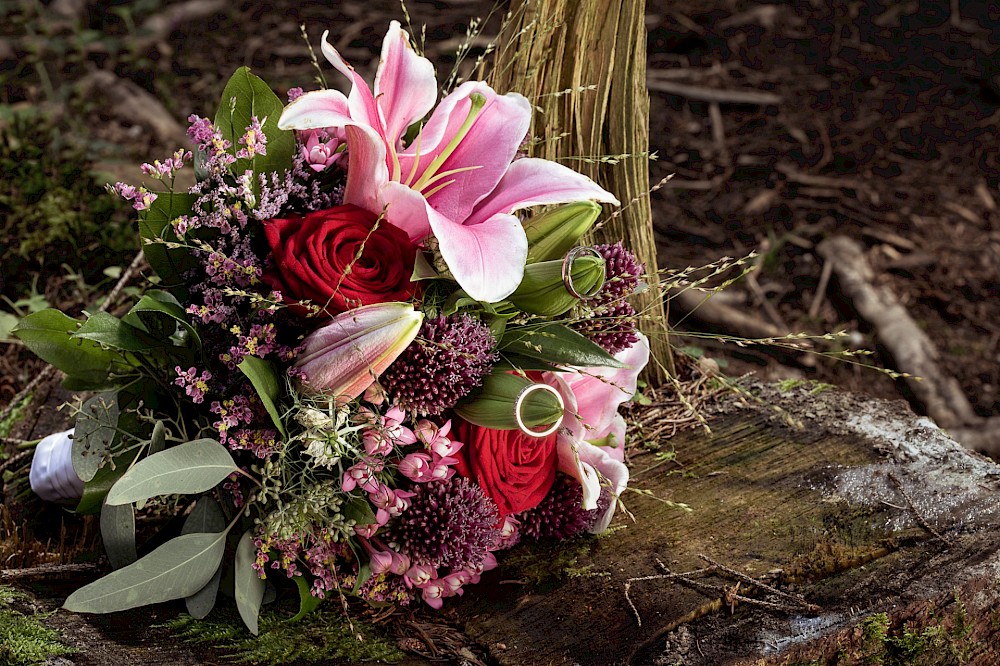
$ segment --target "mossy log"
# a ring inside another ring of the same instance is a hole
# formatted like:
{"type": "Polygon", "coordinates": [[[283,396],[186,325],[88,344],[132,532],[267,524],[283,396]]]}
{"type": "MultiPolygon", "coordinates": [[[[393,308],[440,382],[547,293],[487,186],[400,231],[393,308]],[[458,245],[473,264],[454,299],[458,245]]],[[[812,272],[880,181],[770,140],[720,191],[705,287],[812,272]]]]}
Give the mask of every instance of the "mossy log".
{"type": "MultiPolygon", "coordinates": [[[[998,664],[1000,648],[994,641],[1000,627],[1000,532],[998,526],[1000,467],[956,444],[926,419],[914,417],[902,403],[888,403],[807,384],[792,388],[750,383],[706,415],[712,432],[690,431],[658,444],[676,452],[676,463],[649,453],[634,458],[632,491],[623,498],[634,520],[621,513],[607,536],[564,544],[560,549],[517,548],[462,599],[449,601],[443,614],[426,611],[417,614],[425,622],[457,626],[485,663],[506,665],[577,664],[795,665],[816,664],[998,664]],[[665,503],[663,499],[691,506],[690,512],[665,503]]],[[[107,616],[80,616],[58,613],[47,621],[67,630],[85,651],[70,658],[75,663],[204,663],[198,655],[175,644],[166,629],[149,630],[147,620],[179,611],[179,604],[107,616]],[[125,660],[108,660],[118,647],[125,660]]],[[[59,592],[85,581],[74,580],[44,593],[57,606],[59,592]]]]}

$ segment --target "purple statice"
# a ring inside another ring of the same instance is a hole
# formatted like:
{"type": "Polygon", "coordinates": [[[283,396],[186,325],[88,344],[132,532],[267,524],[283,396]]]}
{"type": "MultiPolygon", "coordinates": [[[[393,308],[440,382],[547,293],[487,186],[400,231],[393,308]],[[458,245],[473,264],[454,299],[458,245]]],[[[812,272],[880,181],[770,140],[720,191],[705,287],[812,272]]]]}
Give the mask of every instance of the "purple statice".
{"type": "Polygon", "coordinates": [[[264,220],[280,217],[289,210],[305,213],[331,208],[343,204],[343,185],[339,184],[328,191],[324,191],[322,182],[308,164],[306,156],[301,149],[294,155],[292,169],[281,176],[273,172],[269,178],[264,174],[260,175],[260,198],[254,214],[257,220],[264,220]]]}
{"type": "Polygon", "coordinates": [[[254,538],[256,557],[252,567],[262,577],[266,577],[266,569],[283,570],[288,578],[309,574],[313,580],[310,591],[313,596],[323,599],[328,591],[345,587],[347,578],[338,570],[338,562],[344,562],[351,553],[347,544],[336,540],[333,531],[325,528],[317,528],[283,539],[274,534],[258,534],[254,538]]]}
{"type": "Polygon", "coordinates": [[[579,482],[565,474],[559,473],[550,491],[539,505],[532,509],[520,513],[517,517],[520,523],[520,534],[537,540],[544,539],[566,540],[585,531],[594,521],[596,511],[587,511],[582,508],[583,495],[579,482]]]}
{"type": "Polygon", "coordinates": [[[227,444],[229,437],[229,430],[245,424],[250,424],[254,419],[254,412],[252,408],[250,399],[244,395],[236,395],[230,398],[219,401],[213,401],[210,406],[210,412],[219,416],[219,420],[213,423],[213,427],[219,432],[221,443],[227,444]]]}
{"type": "Polygon", "coordinates": [[[462,398],[481,385],[484,379],[490,372],[497,357],[495,350],[496,342],[488,326],[466,314],[428,318],[423,323],[417,338],[379,378],[380,384],[399,407],[423,415],[436,415],[453,406],[462,398]]]}
{"type": "Polygon", "coordinates": [[[278,432],[271,428],[239,428],[228,433],[227,445],[232,450],[248,450],[260,459],[266,459],[282,448],[282,443],[278,436],[278,432]]]}
{"type": "Polygon", "coordinates": [[[406,556],[415,564],[439,568],[446,567],[454,570],[471,569],[481,566],[501,538],[497,505],[484,494],[481,488],[466,478],[457,476],[445,481],[412,485],[409,508],[389,525],[391,537],[406,556]]]}
{"type": "Polygon", "coordinates": [[[184,167],[185,161],[190,161],[192,158],[192,153],[183,149],[179,149],[171,156],[162,161],[156,159],[151,163],[145,163],[140,166],[140,170],[146,175],[150,176],[157,180],[172,179],[177,171],[184,167]]]}
{"type": "Polygon", "coordinates": [[[287,92],[287,97],[289,104],[305,94],[304,90],[300,87],[291,87],[287,92]]]}
{"type": "Polygon", "coordinates": [[[142,211],[148,209],[151,204],[158,198],[156,194],[149,191],[144,187],[135,187],[122,182],[118,182],[111,186],[107,186],[110,192],[132,203],[133,209],[137,211],[142,211]]]}
{"type": "Polygon", "coordinates": [[[208,382],[212,380],[212,373],[206,370],[202,371],[199,376],[196,367],[190,367],[187,371],[183,370],[181,366],[176,366],[175,371],[179,377],[174,382],[175,385],[184,388],[186,395],[190,397],[194,403],[199,404],[204,401],[205,394],[209,389],[208,382]]]}
{"type": "Polygon", "coordinates": [[[637,313],[631,304],[626,300],[638,287],[644,267],[634,254],[624,248],[621,242],[613,244],[603,244],[594,246],[604,259],[606,279],[601,291],[594,297],[582,303],[580,320],[572,324],[574,329],[605,349],[611,355],[629,348],[639,340],[637,333],[637,313]]]}
{"type": "MultiPolygon", "coordinates": [[[[413,596],[413,592],[406,587],[403,578],[386,572],[379,574],[372,575],[359,588],[356,595],[360,598],[371,603],[391,603],[398,606],[408,606],[413,596]]],[[[344,578],[343,583],[345,588],[352,589],[357,580],[356,574],[344,578]]]]}
{"type": "Polygon", "coordinates": [[[251,119],[250,125],[245,128],[244,134],[240,137],[239,142],[244,147],[237,151],[236,156],[239,159],[253,159],[256,155],[266,156],[267,153],[266,148],[267,139],[261,125],[266,122],[267,118],[260,122],[255,114],[251,119]]]}

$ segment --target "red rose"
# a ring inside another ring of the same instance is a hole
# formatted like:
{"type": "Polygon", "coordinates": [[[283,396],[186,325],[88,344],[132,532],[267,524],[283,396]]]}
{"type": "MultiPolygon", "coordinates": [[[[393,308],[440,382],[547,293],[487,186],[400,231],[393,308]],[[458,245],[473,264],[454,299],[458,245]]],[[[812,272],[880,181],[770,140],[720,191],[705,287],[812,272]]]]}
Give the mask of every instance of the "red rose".
{"type": "Polygon", "coordinates": [[[303,217],[268,220],[264,222],[265,234],[273,253],[274,267],[265,274],[264,279],[272,288],[279,290],[292,309],[300,315],[308,314],[309,310],[294,303],[306,299],[326,310],[331,316],[360,306],[384,302],[408,301],[413,295],[417,286],[410,281],[413,269],[416,247],[405,232],[367,211],[352,205],[343,206],[310,213],[303,217]]]}
{"type": "Polygon", "coordinates": [[[457,425],[455,438],[465,444],[455,456],[460,460],[455,467],[459,474],[477,481],[486,495],[495,501],[502,517],[535,508],[545,498],[554,483],[558,462],[555,434],[540,438],[529,436],[518,430],[501,430],[482,427],[460,420],[454,420],[457,425]]]}

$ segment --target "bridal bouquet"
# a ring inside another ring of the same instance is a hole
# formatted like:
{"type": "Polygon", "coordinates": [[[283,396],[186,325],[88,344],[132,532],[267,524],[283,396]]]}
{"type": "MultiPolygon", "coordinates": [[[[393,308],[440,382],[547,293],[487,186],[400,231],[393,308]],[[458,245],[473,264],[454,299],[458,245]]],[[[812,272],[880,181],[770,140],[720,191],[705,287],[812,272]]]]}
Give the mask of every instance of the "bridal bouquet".
{"type": "Polygon", "coordinates": [[[78,321],[52,309],[27,316],[15,331],[27,347],[65,373],[67,388],[88,392],[71,435],[46,442],[62,449],[36,454],[38,489],[55,499],[78,501],[78,512],[101,513],[102,536],[114,571],[70,595],[65,608],[82,612],[111,612],[182,597],[196,618],[208,614],[221,587],[231,589],[241,615],[254,634],[267,581],[289,580],[299,588],[302,613],[330,594],[403,605],[421,601],[437,609],[497,564],[496,553],[527,539],[563,539],[607,528],[629,476],[623,461],[625,423],[617,408],[631,398],[650,351],[626,298],[641,286],[642,265],[620,244],[579,247],[579,240],[614,197],[589,179],[557,163],[522,156],[533,108],[520,94],[499,94],[482,82],[466,82],[438,102],[433,65],[412,50],[407,33],[392,22],[372,89],[323,38],[323,54],[350,83],[350,92],[290,90],[287,105],[244,67],[229,80],[214,120],[192,116],[188,133],[197,148],[142,167],[150,182],[139,187],[119,183],[111,189],[134,204],[146,259],[154,272],[137,302],[119,317],[98,311],[78,321]],[[136,549],[135,511],[144,509],[181,517],[147,547],[136,549]],[[186,192],[173,189],[175,173],[193,166],[198,182],[186,192]]]}

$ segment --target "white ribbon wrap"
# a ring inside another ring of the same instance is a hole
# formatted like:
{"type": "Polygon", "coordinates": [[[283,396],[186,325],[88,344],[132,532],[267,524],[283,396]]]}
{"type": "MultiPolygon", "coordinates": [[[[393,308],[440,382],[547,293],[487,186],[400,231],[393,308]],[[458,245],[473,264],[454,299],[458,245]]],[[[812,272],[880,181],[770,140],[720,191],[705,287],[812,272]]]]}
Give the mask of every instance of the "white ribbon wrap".
{"type": "Polygon", "coordinates": [[[77,475],[72,464],[72,436],[74,429],[52,434],[46,437],[36,446],[29,476],[31,488],[41,498],[48,501],[70,503],[78,501],[82,496],[84,483],[77,475]]]}

